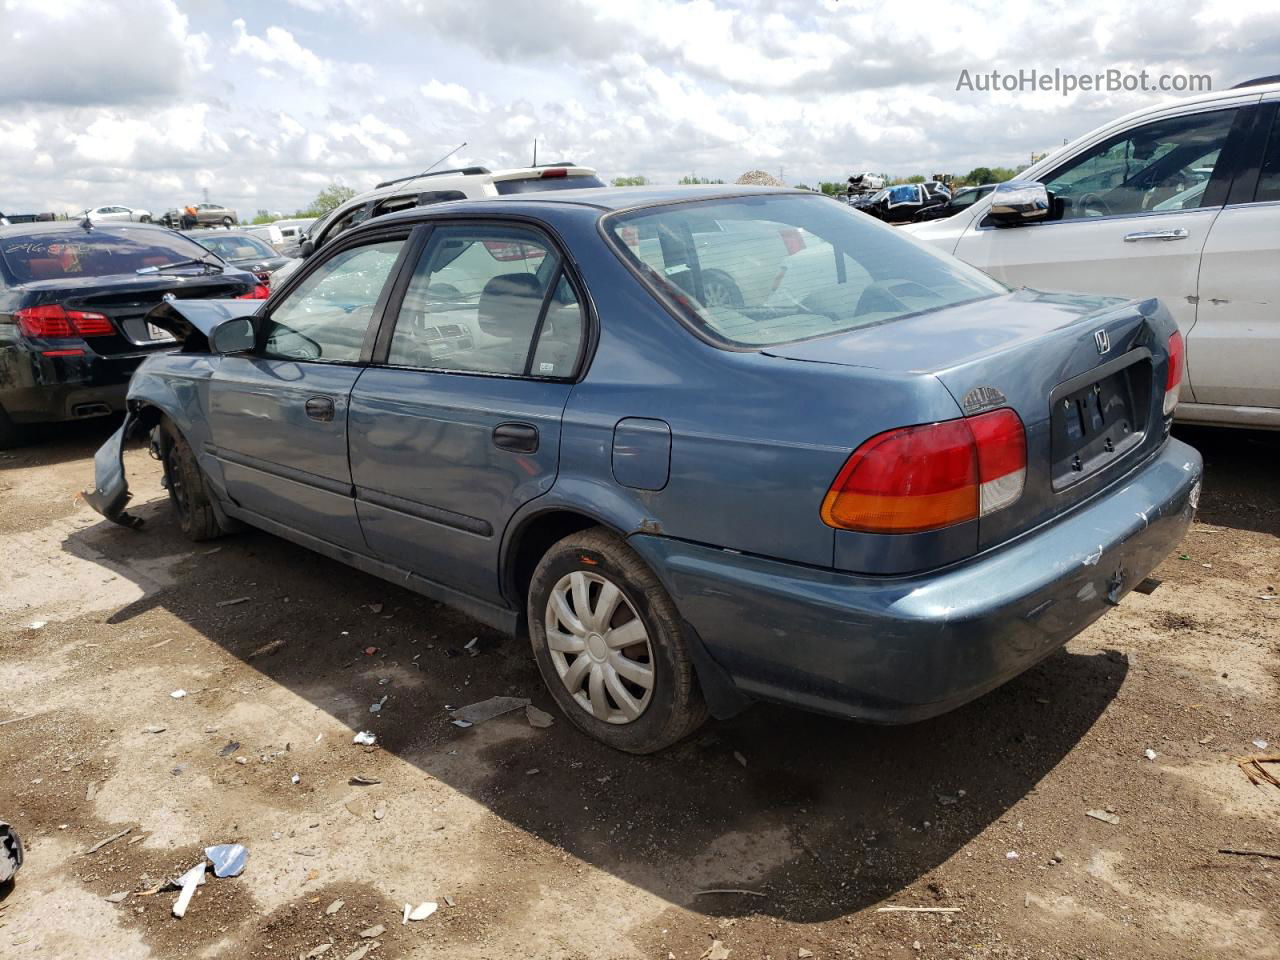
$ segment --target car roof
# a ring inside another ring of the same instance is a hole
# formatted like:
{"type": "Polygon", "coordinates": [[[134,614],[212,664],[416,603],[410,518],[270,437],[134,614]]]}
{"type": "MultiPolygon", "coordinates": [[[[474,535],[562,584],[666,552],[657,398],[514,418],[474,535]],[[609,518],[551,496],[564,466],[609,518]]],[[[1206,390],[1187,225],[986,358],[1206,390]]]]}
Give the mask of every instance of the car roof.
{"type": "MultiPolygon", "coordinates": [[[[0,225],[0,237],[68,233],[79,230],[83,234],[83,217],[60,221],[38,221],[14,224],[7,226],[0,225]]],[[[90,233],[109,233],[126,230],[145,230],[173,232],[159,225],[130,222],[116,222],[106,221],[93,223],[90,233]]]]}
{"type": "Polygon", "coordinates": [[[463,210],[475,213],[514,213],[518,207],[527,212],[554,206],[589,208],[604,212],[611,212],[681,202],[776,194],[822,197],[814,192],[790,188],[740,185],[675,185],[636,187],[604,187],[524,193],[492,198],[459,200],[414,207],[386,214],[363,222],[357,229],[397,221],[449,215],[463,210]]]}

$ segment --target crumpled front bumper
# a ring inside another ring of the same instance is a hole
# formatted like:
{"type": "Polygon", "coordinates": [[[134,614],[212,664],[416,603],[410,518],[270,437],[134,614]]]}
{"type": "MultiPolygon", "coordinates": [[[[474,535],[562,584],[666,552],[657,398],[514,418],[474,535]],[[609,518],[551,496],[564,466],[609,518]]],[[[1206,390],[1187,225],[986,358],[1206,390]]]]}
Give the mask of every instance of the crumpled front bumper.
{"type": "Polygon", "coordinates": [[[131,497],[125,476],[123,457],[124,444],[140,423],[131,411],[117,430],[96,452],[94,458],[94,487],[83,492],[83,497],[88,504],[107,519],[126,527],[135,528],[142,526],[142,519],[128,513],[125,508],[131,497]]]}

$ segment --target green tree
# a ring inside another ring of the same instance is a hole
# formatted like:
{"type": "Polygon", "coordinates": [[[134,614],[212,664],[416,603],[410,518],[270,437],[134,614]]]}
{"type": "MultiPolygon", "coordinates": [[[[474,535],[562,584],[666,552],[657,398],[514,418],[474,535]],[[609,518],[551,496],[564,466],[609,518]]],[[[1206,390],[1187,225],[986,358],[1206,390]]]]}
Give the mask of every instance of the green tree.
{"type": "Polygon", "coordinates": [[[303,216],[321,217],[357,195],[357,191],[339,181],[335,180],[323,189],[312,202],[307,210],[300,212],[303,216]]]}
{"type": "Polygon", "coordinates": [[[616,187],[643,186],[648,183],[647,178],[642,175],[636,175],[634,176],[620,176],[612,179],[612,185],[616,187]]]}
{"type": "Polygon", "coordinates": [[[703,178],[691,175],[686,175],[679,180],[679,185],[723,184],[725,180],[717,179],[703,178]]]}
{"type": "Polygon", "coordinates": [[[963,179],[968,183],[974,185],[980,185],[997,182],[994,174],[991,168],[985,166],[972,169],[963,179]]]}
{"type": "Polygon", "coordinates": [[[275,218],[268,210],[259,208],[251,222],[256,225],[261,224],[268,224],[274,222],[275,218]]]}
{"type": "Polygon", "coordinates": [[[818,188],[823,194],[830,196],[841,194],[846,192],[848,187],[848,183],[821,181],[818,188]]]}

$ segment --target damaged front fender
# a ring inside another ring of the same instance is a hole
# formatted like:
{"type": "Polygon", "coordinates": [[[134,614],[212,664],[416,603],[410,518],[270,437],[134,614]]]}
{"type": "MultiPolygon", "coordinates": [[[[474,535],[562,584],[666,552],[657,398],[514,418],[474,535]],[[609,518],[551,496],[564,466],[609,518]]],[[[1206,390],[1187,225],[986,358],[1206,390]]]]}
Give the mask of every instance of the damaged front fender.
{"type": "Polygon", "coordinates": [[[118,430],[99,448],[94,457],[95,479],[94,489],[83,491],[83,498],[92,508],[108,519],[123,526],[136,529],[142,525],[143,519],[128,513],[125,508],[131,497],[125,476],[123,457],[124,444],[142,424],[141,418],[131,410],[118,430]]]}

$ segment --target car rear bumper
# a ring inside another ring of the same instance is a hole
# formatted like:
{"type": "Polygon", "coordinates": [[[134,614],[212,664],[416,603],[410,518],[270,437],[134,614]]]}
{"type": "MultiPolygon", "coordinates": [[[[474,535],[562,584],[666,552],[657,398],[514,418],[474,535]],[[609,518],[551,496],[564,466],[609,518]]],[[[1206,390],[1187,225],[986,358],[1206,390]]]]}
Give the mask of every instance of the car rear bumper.
{"type": "Polygon", "coordinates": [[[72,420],[120,412],[124,410],[128,383],[134,371],[147,354],[141,353],[115,357],[97,355],[89,352],[79,356],[52,357],[16,346],[0,351],[3,374],[0,378],[0,404],[15,422],[28,424],[72,420]]]}
{"type": "Polygon", "coordinates": [[[661,537],[636,534],[629,541],[653,567],[713,659],[747,695],[873,722],[906,723],[943,713],[983,694],[1029,668],[1083,630],[1149,574],[1181,540],[1190,525],[1199,496],[1203,462],[1195,449],[1171,439],[1161,451],[1108,491],[1044,527],[971,560],[927,574],[898,578],[856,576],[742,555],[661,537]]]}

